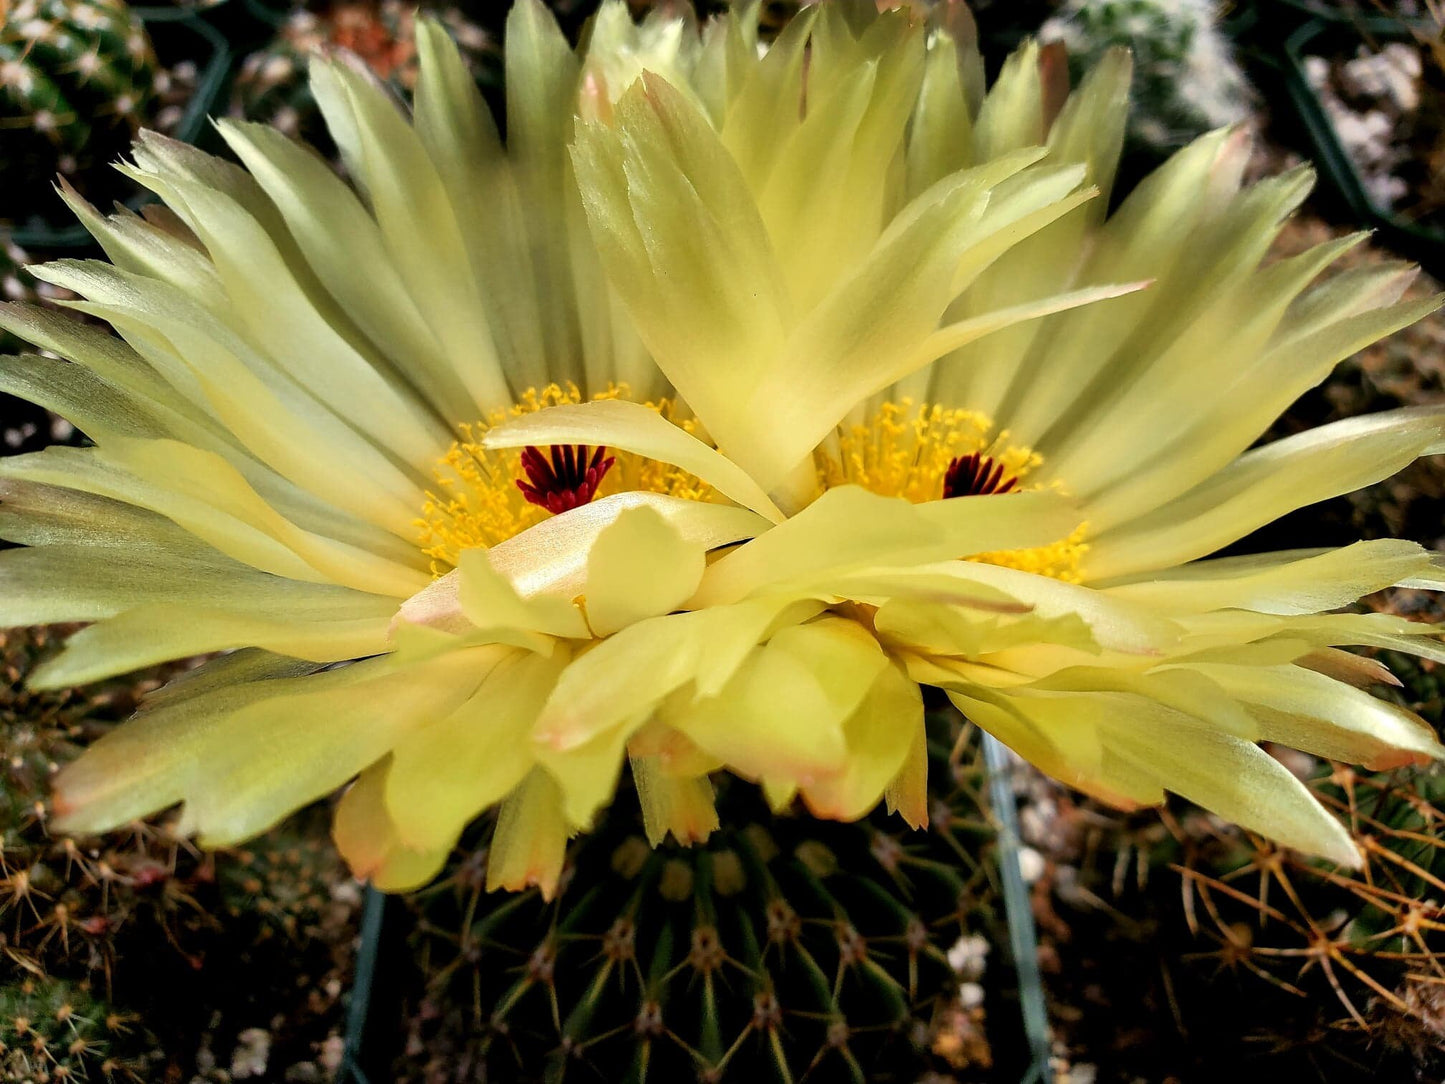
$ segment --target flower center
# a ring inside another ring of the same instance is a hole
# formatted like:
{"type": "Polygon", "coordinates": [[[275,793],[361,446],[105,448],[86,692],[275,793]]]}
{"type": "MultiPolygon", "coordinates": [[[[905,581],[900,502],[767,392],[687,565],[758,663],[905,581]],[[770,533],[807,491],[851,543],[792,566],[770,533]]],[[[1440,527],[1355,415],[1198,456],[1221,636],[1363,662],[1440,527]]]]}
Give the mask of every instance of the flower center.
{"type": "MultiPolygon", "coordinates": [[[[1025,491],[1059,487],[1057,483],[1028,482],[1029,476],[1043,464],[1042,458],[1030,448],[1012,443],[1007,430],[995,432],[991,419],[981,413],[904,400],[886,402],[861,421],[841,426],[815,453],[815,465],[824,488],[853,483],[881,495],[902,497],[915,503],[966,496],[1007,495],[1025,491]]],[[[1087,547],[1085,525],[1081,525],[1066,538],[1046,547],[968,555],[968,559],[1034,572],[1074,583],[1081,579],[1080,564],[1087,547]]]]}
{"type": "Polygon", "coordinates": [[[1006,474],[1005,464],[990,456],[977,451],[952,460],[945,474],[942,497],[946,499],[963,496],[1002,494],[1014,490],[1018,484],[1018,477],[1006,474]]]}
{"type": "Polygon", "coordinates": [[[520,464],[531,482],[517,479],[515,483],[527,501],[556,514],[590,502],[603,478],[615,462],[615,457],[604,458],[607,449],[599,446],[588,459],[589,448],[585,445],[551,445],[550,460],[536,447],[527,446],[521,454],[520,464]]]}
{"type": "MultiPolygon", "coordinates": [[[[545,449],[489,449],[481,446],[487,430],[546,407],[581,402],[584,398],[576,385],[555,385],[526,391],[512,407],[496,410],[483,420],[458,426],[458,438],[434,467],[434,486],[426,492],[426,502],[416,523],[420,550],[432,559],[432,573],[440,577],[454,567],[461,551],[496,545],[551,516],[618,492],[642,490],[702,501],[716,500],[713,489],[696,477],[673,466],[624,452],[585,446],[555,446],[545,449]]],[[[698,427],[691,419],[679,417],[671,400],[644,404],[691,432],[698,427]]],[[[631,398],[626,386],[611,386],[591,399],[631,398]]]]}

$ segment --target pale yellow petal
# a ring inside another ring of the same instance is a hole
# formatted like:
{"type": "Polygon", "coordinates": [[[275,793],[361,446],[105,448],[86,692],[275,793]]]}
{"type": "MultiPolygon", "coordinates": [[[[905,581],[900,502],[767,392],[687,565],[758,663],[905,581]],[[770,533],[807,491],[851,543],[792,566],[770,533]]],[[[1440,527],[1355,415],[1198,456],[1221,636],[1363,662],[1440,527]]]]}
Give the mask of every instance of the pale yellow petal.
{"type": "Polygon", "coordinates": [[[879,565],[932,562],[981,552],[1044,545],[1066,536],[1079,522],[1069,501],[1047,492],[959,498],[913,505],[901,499],[878,496],[853,485],[829,489],[805,510],[712,564],[690,605],[698,608],[735,601],[761,589],[828,582],[828,577],[879,565]]]}
{"type": "Polygon", "coordinates": [[[688,541],[658,512],[644,505],[624,511],[598,534],[589,551],[584,606],[588,625],[593,635],[602,638],[640,620],[668,613],[680,607],[695,591],[706,567],[706,551],[703,545],[688,541]]]}
{"type": "MultiPolygon", "coordinates": [[[[600,534],[626,512],[646,507],[674,529],[683,543],[706,552],[753,536],[767,528],[767,521],[746,510],[729,506],[684,500],[650,492],[632,491],[603,498],[546,520],[484,552],[486,563],[525,604],[526,618],[513,613],[512,603],[502,601],[478,557],[463,557],[478,578],[474,590],[490,592],[490,601],[477,600],[479,616],[498,606],[511,615],[505,620],[532,622],[522,626],[555,635],[582,636],[586,632],[578,616],[568,614],[572,600],[588,592],[588,557],[600,534]]],[[[459,632],[466,620],[461,601],[462,573],[456,569],[428,585],[401,605],[397,620],[459,632]]]]}
{"type": "Polygon", "coordinates": [[[706,776],[694,778],[679,777],[663,771],[652,758],[633,756],[631,764],[648,840],[654,846],[661,844],[670,832],[677,842],[687,845],[703,841],[719,827],[719,818],[713,802],[713,789],[706,776]]]}
{"type": "Polygon", "coordinates": [[[663,81],[650,75],[627,91],[617,104],[616,127],[582,124],[572,154],[590,227],[606,270],[655,360],[688,405],[707,419],[708,431],[723,452],[756,478],[769,472],[756,465],[781,461],[785,470],[804,454],[774,451],[782,437],[736,404],[735,389],[758,380],[783,343],[787,293],[766,230],[741,174],[703,113],[663,81]]]}
{"type": "MultiPolygon", "coordinates": [[[[924,730],[924,708],[919,688],[896,663],[891,662],[881,670],[860,704],[843,724],[848,759],[841,771],[802,786],[801,797],[815,816],[844,821],[858,820],[874,807],[906,768],[924,730]]],[[[917,818],[916,801],[909,801],[908,817],[917,818]]]]}
{"type": "Polygon", "coordinates": [[[380,891],[399,892],[421,887],[439,874],[456,840],[430,850],[414,850],[400,841],[387,810],[384,793],[390,765],[388,757],[361,773],[356,782],[343,794],[334,814],[332,833],[339,852],[346,859],[357,878],[368,880],[380,891]]]}
{"type": "Polygon", "coordinates": [[[602,812],[614,799],[627,753],[627,743],[642,721],[634,719],[604,732],[581,744],[563,750],[548,742],[534,740],[533,750],[538,762],[558,788],[563,817],[573,829],[589,828],[602,812]]]}
{"type": "Polygon", "coordinates": [[[808,784],[846,769],[849,752],[843,724],[862,702],[889,661],[873,638],[853,622],[825,617],[812,623],[784,628],[751,653],[716,696],[699,699],[689,710],[670,715],[669,721],[697,745],[745,777],[808,784]]]}
{"type": "Polygon", "coordinates": [[[1108,596],[1176,612],[1239,608],[1278,614],[1306,614],[1349,605],[1366,595],[1401,582],[1430,568],[1429,555],[1416,543],[1396,539],[1378,539],[1255,570],[1241,568],[1231,560],[1195,562],[1162,572],[1158,579],[1145,579],[1108,589],[1108,596]]]}
{"type": "Polygon", "coordinates": [[[477,691],[451,714],[417,730],[395,746],[385,789],[386,803],[399,838],[412,848],[429,849],[456,838],[468,822],[516,788],[534,766],[530,737],[538,712],[569,656],[561,651],[549,657],[518,651],[500,653],[477,691]]]}
{"type": "Polygon", "coordinates": [[[505,28],[506,147],[525,206],[533,214],[526,231],[530,259],[513,270],[522,275],[531,266],[547,373],[579,380],[581,373],[571,369],[579,352],[574,326],[576,302],[572,287],[572,249],[563,202],[569,199],[568,142],[573,138],[579,85],[579,63],[551,10],[540,0],[522,0],[512,5],[505,28]]]}
{"type": "Polygon", "coordinates": [[[1414,713],[1323,675],[1297,666],[1265,667],[1203,665],[1194,667],[1212,678],[1219,686],[1257,712],[1261,737],[1324,757],[1362,764],[1372,770],[1386,770],[1412,761],[1424,763],[1445,757],[1445,752],[1432,729],[1414,713]]]}
{"type": "Polygon", "coordinates": [[[312,67],[312,85],[318,89],[317,99],[332,130],[354,127],[356,136],[352,171],[364,187],[384,243],[413,300],[472,399],[475,412],[482,415],[510,403],[515,389],[509,387],[453,208],[444,185],[416,132],[382,90],[341,64],[317,64],[312,67]],[[318,92],[327,83],[330,91],[318,92]]]}
{"type": "Polygon", "coordinates": [[[411,731],[449,713],[475,690],[485,670],[478,665],[491,649],[481,648],[455,652],[414,666],[397,666],[384,656],[277,686],[274,697],[253,704],[194,733],[180,736],[195,758],[186,771],[182,826],[209,846],[231,844],[259,833],[302,805],[323,796],[383,756],[411,731]]]}
{"type": "Polygon", "coordinates": [[[211,453],[169,440],[140,441],[113,439],[105,449],[54,448],[0,462],[0,475],[72,488],[149,508],[166,516],[238,561],[277,575],[312,582],[332,582],[373,593],[407,596],[429,582],[418,554],[412,568],[350,544],[326,538],[298,527],[263,500],[231,464],[211,453]]]}
{"type": "Polygon", "coordinates": [[[148,699],[135,718],[105,734],[57,776],[53,785],[55,830],[84,834],[104,832],[177,803],[185,796],[190,772],[196,767],[196,745],[215,731],[221,720],[248,705],[277,695],[277,687],[316,669],[315,665],[257,652],[239,652],[185,674],[148,699]]]}
{"type": "Polygon", "coordinates": [[[387,630],[395,600],[353,593],[351,597],[299,612],[243,610],[239,612],[171,601],[138,606],[92,625],[68,638],[63,652],[34,671],[29,684],[36,689],[58,689],[90,682],[172,659],[245,647],[256,647],[295,658],[318,662],[331,662],[378,655],[387,649],[387,630]]]}
{"type": "Polygon", "coordinates": [[[258,459],[317,498],[409,537],[411,521],[422,498],[421,476],[401,468],[342,417],[281,370],[274,361],[241,338],[226,322],[172,287],[97,262],[57,261],[36,267],[36,276],[79,293],[87,300],[68,302],[70,308],[107,320],[165,376],[179,378],[197,391],[206,408],[258,459]]]}
{"type": "Polygon", "coordinates": [[[0,302],[0,327],[22,339],[90,370],[108,383],[126,390],[148,403],[148,411],[173,436],[216,451],[232,446],[216,420],[200,405],[203,400],[200,390],[173,386],[141,355],[121,339],[90,326],[66,314],[37,306],[0,302]]]}
{"type": "Polygon", "coordinates": [[[443,417],[462,418],[476,411],[471,396],[451,368],[443,346],[412,299],[374,221],[359,198],[318,155],[263,125],[221,121],[218,130],[273,202],[310,267],[351,320],[443,417]]]}
{"type": "Polygon", "coordinates": [[[716,696],[757,644],[774,628],[807,620],[823,609],[823,603],[796,600],[783,596],[646,620],[621,630],[582,655],[563,673],[538,722],[537,739],[563,751],[577,747],[617,726],[641,724],[672,692],[694,682],[698,696],[716,696]]]}
{"type": "Polygon", "coordinates": [[[598,535],[628,509],[648,507],[669,523],[684,541],[711,550],[758,535],[767,529],[767,521],[743,508],[685,500],[648,492],[625,492],[601,499],[546,520],[489,550],[490,560],[524,598],[545,592],[571,598],[586,591],[587,556],[598,535]]]}
{"type": "Polygon", "coordinates": [[[1170,790],[1235,823],[1289,846],[1354,869],[1363,865],[1360,854],[1345,827],[1322,807],[1304,784],[1274,758],[1249,741],[1211,731],[1181,728],[1170,733],[1166,741],[1139,725],[1117,726],[1108,737],[1111,752],[1129,766],[1151,775],[1170,790]]]}
{"type": "MultiPolygon", "coordinates": [[[[391,626],[394,636],[403,628],[423,627],[461,636],[475,631],[485,633],[513,630],[545,637],[585,638],[589,634],[583,615],[571,600],[557,595],[541,594],[523,598],[492,563],[489,550],[468,550],[460,554],[458,567],[402,603],[391,626]]],[[[544,640],[536,638],[534,650],[545,650],[544,640]]]]}
{"type": "Polygon", "coordinates": [[[1205,555],[1291,510],[1358,488],[1389,476],[1416,458],[1445,448],[1445,411],[1424,407],[1390,411],[1331,423],[1256,449],[1182,496],[1133,521],[1092,539],[1084,564],[1087,576],[1096,579],[1171,566],[1205,555]]]}
{"type": "MultiPolygon", "coordinates": [[[[1257,440],[1289,404],[1324,379],[1339,361],[1437,309],[1440,298],[1429,298],[1353,313],[1343,300],[1317,330],[1290,336],[1273,345],[1233,381],[1217,380],[1221,395],[1191,402],[1188,412],[1172,412],[1183,425],[1174,425],[1149,460],[1143,463],[1134,455],[1120,482],[1090,500],[1091,521],[1101,530],[1158,506],[1223,467],[1257,440]]],[[[1329,280],[1345,279],[1348,286],[1353,279],[1347,271],[1329,280]]],[[[1368,284],[1356,284],[1359,289],[1368,290],[1368,284]]]]}
{"type": "Polygon", "coordinates": [[[450,34],[432,16],[416,20],[416,41],[421,66],[413,102],[416,133],[441,178],[456,216],[498,347],[514,387],[542,387],[567,374],[551,366],[543,344],[544,333],[528,229],[533,207],[524,200],[490,111],[450,34]]]}
{"type": "Polygon", "coordinates": [[[1101,650],[1084,618],[1074,612],[1048,617],[1033,615],[1010,617],[970,612],[966,607],[936,603],[895,600],[883,604],[875,615],[875,629],[889,641],[919,652],[974,658],[1009,648],[1045,643],[1092,653],[1101,650]]]}
{"type": "Polygon", "coordinates": [[[564,862],[569,829],[563,818],[561,794],[556,784],[541,769],[534,769],[503,804],[488,854],[487,889],[492,892],[499,888],[516,891],[537,885],[544,899],[550,900],[555,893],[564,862]]]}
{"type": "Polygon", "coordinates": [[[476,689],[475,652],[459,651],[414,667],[400,667],[385,657],[311,675],[248,682],[180,700],[126,723],[97,742],[56,780],[57,811],[74,831],[96,831],[184,800],[182,827],[209,845],[237,842],[265,829],[304,804],[323,796],[386,754],[404,733],[449,711],[476,689]]]}
{"type": "Polygon", "coordinates": [[[928,792],[928,756],[926,726],[920,726],[914,731],[909,749],[898,772],[885,788],[884,797],[888,811],[898,815],[914,830],[927,827],[930,819],[930,800],[928,792]]]}

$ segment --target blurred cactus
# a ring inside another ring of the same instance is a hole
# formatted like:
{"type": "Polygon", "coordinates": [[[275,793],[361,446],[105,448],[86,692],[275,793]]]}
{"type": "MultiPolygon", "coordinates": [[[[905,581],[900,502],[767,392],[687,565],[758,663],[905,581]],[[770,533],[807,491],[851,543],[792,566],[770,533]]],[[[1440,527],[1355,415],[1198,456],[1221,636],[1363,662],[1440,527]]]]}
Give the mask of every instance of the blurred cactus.
{"type": "MultiPolygon", "coordinates": [[[[65,428],[60,432],[68,434],[69,425],[33,403],[0,393],[0,455],[15,454],[36,450],[52,442],[56,434],[53,428],[57,424],[65,428]]],[[[0,301],[39,301],[41,286],[25,269],[29,256],[5,234],[0,233],[0,301]]],[[[0,355],[22,352],[28,347],[20,340],[0,329],[0,355]]]]}
{"type": "Polygon", "coordinates": [[[155,834],[140,834],[108,847],[49,835],[46,829],[48,779],[95,729],[131,710],[141,692],[156,682],[109,682],[92,689],[35,693],[24,688],[25,677],[58,646],[59,636],[47,629],[0,630],[0,947],[0,1079],[35,1082],[98,1078],[144,1080],[148,1046],[142,1029],[129,1027],[103,996],[92,992],[92,979],[108,981],[116,955],[114,936],[127,922],[148,920],[153,909],[170,906],[163,887],[174,859],[173,846],[155,834]]]}
{"type": "MultiPolygon", "coordinates": [[[[25,268],[32,261],[28,254],[8,236],[0,233],[0,301],[10,302],[39,300],[41,284],[25,268]]],[[[6,332],[0,331],[0,346],[7,350],[20,341],[6,332]]]]}
{"type": "Polygon", "coordinates": [[[24,679],[58,649],[66,628],[0,629],[0,1017],[17,1016],[35,1033],[31,1049],[54,1054],[44,1074],[39,1060],[26,1061],[0,1018],[0,1080],[51,1082],[66,1080],[226,1080],[244,1077],[236,1068],[263,1066],[253,1077],[320,1081],[336,1068],[343,991],[347,988],[361,895],[326,838],[324,807],[303,811],[246,850],[201,856],[164,821],[140,823],[108,836],[81,840],[52,834],[47,829],[48,780],[84,745],[135,710],[142,697],[179,669],[171,666],[76,689],[33,693],[24,679]],[[60,1059],[63,1041],[77,1043],[70,1063],[60,1059]]]}
{"type": "Polygon", "coordinates": [[[752,786],[719,779],[720,830],[696,847],[648,847],[636,807],[616,802],[593,832],[575,843],[557,900],[546,905],[537,894],[485,894],[485,849],[464,856],[449,877],[414,897],[413,952],[422,986],[411,1007],[410,1046],[396,1076],[409,1082],[473,1079],[667,1082],[741,1080],[915,1081],[925,1072],[983,1074],[994,1057],[983,1030],[981,946],[997,935],[990,828],[979,808],[983,768],[970,741],[948,762],[957,722],[942,715],[934,720],[933,779],[941,785],[927,832],[911,833],[885,817],[849,825],[770,813],[752,786]],[[965,981],[975,994],[959,998],[965,981]]]}
{"type": "MultiPolygon", "coordinates": [[[[1231,969],[1243,969],[1314,1006],[1321,1018],[1320,1045],[1342,1057],[1356,1056],[1379,1040],[1393,1042],[1426,1061],[1435,1074],[1445,1068],[1445,1035],[1438,997],[1445,973],[1445,777],[1409,771],[1367,773],[1335,764],[1311,786],[1350,828],[1366,863],[1359,872],[1331,868],[1257,841],[1247,850],[1209,845],[1192,848],[1183,862],[1185,908],[1191,927],[1217,947],[1199,955],[1231,969]],[[1421,1043],[1417,1037],[1432,1035],[1433,1043],[1421,1043]]],[[[1282,1028],[1275,1043],[1291,1033],[1282,1028]]]]}
{"type": "Polygon", "coordinates": [[[1135,68],[1131,94],[1129,133],[1135,143],[1158,154],[1167,153],[1211,129],[1242,121],[1248,116],[1253,93],[1217,23],[1222,5],[1214,0],[1066,0],[1060,11],[1043,25],[1038,36],[1045,42],[1060,41],[1066,46],[1075,82],[1112,47],[1125,46],[1133,51],[1135,68]]]}
{"type": "Polygon", "coordinates": [[[256,921],[258,929],[252,941],[276,938],[295,943],[324,923],[335,904],[333,888],[351,879],[327,835],[325,818],[304,815],[290,821],[238,850],[225,852],[216,868],[220,895],[227,917],[235,921],[256,921]]]}
{"type": "Polygon", "coordinates": [[[4,132],[0,162],[6,181],[5,217],[18,219],[62,209],[50,187],[57,173],[65,175],[87,197],[100,203],[120,191],[121,177],[105,166],[127,149],[164,82],[146,28],[121,0],[13,0],[0,32],[0,131],[4,132]]]}
{"type": "Polygon", "coordinates": [[[75,1080],[145,1081],[146,1060],[141,1055],[135,1024],[113,1012],[94,998],[84,984],[77,985],[45,976],[29,975],[0,984],[0,1080],[52,1084],[75,1080]]]}
{"type": "Polygon", "coordinates": [[[79,746],[131,712],[145,692],[159,684],[158,674],[108,681],[84,688],[35,693],[23,685],[28,674],[59,647],[64,629],[0,629],[0,833],[0,922],[13,921],[8,950],[36,975],[68,965],[75,974],[108,973],[115,958],[114,935],[121,928],[141,921],[173,926],[177,914],[194,905],[175,871],[185,844],[160,827],[137,825],[132,832],[95,841],[51,835],[47,829],[49,781],[60,765],[78,753],[79,746]]]}
{"type": "MultiPolygon", "coordinates": [[[[1057,847],[1039,897],[1052,973],[1050,985],[1068,1048],[1111,1057],[1110,1075],[1210,1080],[1226,1070],[1239,1079],[1326,1079],[1332,1082],[1438,1080],[1445,1068],[1445,775],[1437,769],[1375,772],[1280,753],[1352,832],[1365,865],[1357,871],[1338,868],[1275,846],[1181,803],[1161,818],[1151,813],[1120,815],[1086,803],[1060,816],[1072,838],[1057,847]],[[1102,1027],[1114,1038],[1106,1045],[1092,1033],[1102,1027]]],[[[1381,653],[1404,685],[1391,693],[1439,726],[1440,682],[1433,664],[1381,653]]]]}
{"type": "MultiPolygon", "coordinates": [[[[54,443],[78,443],[83,439],[71,423],[29,401],[0,393],[0,456],[35,451],[54,443]]],[[[20,302],[52,306],[61,301],[76,297],[71,291],[37,280],[27,269],[27,265],[36,261],[4,232],[0,230],[0,302],[20,302]]],[[[34,351],[32,346],[0,328],[0,356],[34,351]]]]}
{"type": "MultiPolygon", "coordinates": [[[[413,30],[417,6],[398,0],[339,0],[320,10],[298,9],[287,16],[271,43],[246,57],[234,81],[231,115],[263,122],[319,146],[329,146],[329,138],[307,83],[307,58],[319,49],[344,49],[355,55],[379,78],[405,94],[413,90],[419,69],[413,30]]],[[[482,76],[485,68],[497,79],[501,70],[500,40],[464,17],[457,8],[423,6],[423,11],[439,19],[460,47],[475,76],[482,76]]]]}

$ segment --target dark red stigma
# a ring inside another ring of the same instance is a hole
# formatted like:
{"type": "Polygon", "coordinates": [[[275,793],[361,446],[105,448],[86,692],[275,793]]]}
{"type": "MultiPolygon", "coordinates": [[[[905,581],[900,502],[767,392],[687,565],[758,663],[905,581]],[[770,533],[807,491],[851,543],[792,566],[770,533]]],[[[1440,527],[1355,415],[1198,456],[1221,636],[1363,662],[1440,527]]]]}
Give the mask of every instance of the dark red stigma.
{"type": "Polygon", "coordinates": [[[614,463],[616,457],[606,456],[606,447],[598,447],[588,456],[589,448],[584,445],[551,445],[549,458],[534,446],[525,447],[520,462],[530,481],[517,480],[516,485],[529,502],[558,514],[590,502],[603,478],[614,463]]]}
{"type": "Polygon", "coordinates": [[[944,499],[964,496],[1001,494],[1011,492],[1018,484],[1018,478],[1012,475],[1005,477],[1005,467],[1001,462],[979,452],[953,459],[945,475],[943,495],[944,499]]]}

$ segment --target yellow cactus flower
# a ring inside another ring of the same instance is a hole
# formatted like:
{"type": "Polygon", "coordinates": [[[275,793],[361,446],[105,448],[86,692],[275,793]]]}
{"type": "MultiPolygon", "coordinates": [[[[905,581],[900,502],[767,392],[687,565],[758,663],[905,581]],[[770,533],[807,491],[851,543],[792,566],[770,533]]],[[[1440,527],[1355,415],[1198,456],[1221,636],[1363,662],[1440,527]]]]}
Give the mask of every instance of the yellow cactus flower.
{"type": "MultiPolygon", "coordinates": [[[[1386,478],[1418,456],[1445,451],[1445,408],[1413,408],[1346,420],[1254,448],[1278,415],[1345,356],[1436,309],[1441,298],[1400,301],[1413,269],[1379,264],[1317,280],[1361,235],[1270,262],[1271,241],[1312,183],[1305,168],[1245,187],[1246,135],[1220,130],[1181,151],[1105,215],[1125,117],[1130,61],[1114,53],[1065,99],[1052,56],[1026,44],[979,101],[976,62],[960,38],[860,4],[818,6],[793,23],[761,61],[729,54],[727,96],[713,100],[651,71],[581,123],[571,152],[592,236],[608,276],[648,352],[695,416],[691,432],[632,402],[556,405],[488,431],[487,449],[570,442],[657,457],[780,524],[710,559],[693,592],[669,613],[620,628],[563,669],[531,732],[552,760],[609,742],[633,756],[653,834],[697,835],[707,774],[724,768],[761,784],[779,807],[799,797],[818,816],[852,820],[883,800],[916,827],[927,820],[922,685],[941,689],[967,716],[1054,777],[1120,807],[1158,804],[1172,791],[1279,841],[1348,865],[1360,861],[1345,831],[1259,742],[1273,742],[1378,768],[1445,755],[1428,724],[1365,690],[1393,679],[1383,664],[1341,649],[1377,646],[1445,661],[1439,627],[1338,610],[1390,585],[1445,589],[1445,562],[1410,542],[1383,538],[1346,547],[1220,557],[1218,551],[1287,512],[1386,478]],[[1142,279],[1149,288],[1099,304],[1051,314],[1039,299],[1078,298],[1142,279]],[[973,340],[1005,313],[1041,316],[973,340]],[[1009,248],[958,247],[979,227],[1009,248]]],[[[558,774],[564,791],[590,808],[586,782],[558,774]]]]}
{"type": "MultiPolygon", "coordinates": [[[[972,113],[943,30],[904,17],[811,16],[762,57],[752,25],[754,10],[711,24],[703,36],[661,17],[634,27],[619,0],[604,8],[575,56],[538,0],[518,0],[507,33],[505,143],[441,28],[423,23],[412,117],[343,61],[317,61],[312,82],[351,183],[309,149],[252,123],[218,122],[239,166],[154,135],[142,136],[125,171],[160,198],[144,215],[102,215],[67,191],[111,261],[55,261],[36,276],[76,292],[73,309],[109,323],[119,337],[44,310],[7,305],[0,323],[47,351],[0,362],[0,386],[66,416],[92,440],[0,461],[0,536],[24,546],[0,555],[0,625],[92,621],[34,680],[41,686],[73,685],[168,659],[218,652],[98,743],[58,778],[55,815],[61,829],[101,830],[179,803],[181,829],[225,845],[354,780],[338,807],[336,839],[358,872],[387,889],[425,882],[479,811],[501,804],[490,883],[554,889],[566,839],[608,801],[628,753],[681,733],[667,692],[741,695],[786,726],[779,751],[802,779],[807,738],[790,721],[867,704],[908,711],[917,691],[902,679],[876,689],[876,675],[902,672],[853,619],[807,598],[756,602],[744,596],[754,552],[720,553],[777,525],[786,550],[820,420],[946,353],[1044,314],[1120,294],[1135,280],[1059,290],[1047,277],[1002,291],[985,272],[1086,201],[1088,169],[1042,149],[987,148],[960,158],[946,140],[972,113]],[[682,617],[678,650],[624,655],[596,688],[615,690],[594,740],[556,740],[598,652],[703,593],[726,603],[682,617]],[[606,405],[626,412],[629,447],[563,439],[500,446],[492,438],[532,416],[606,405]],[[718,380],[671,364],[682,343],[753,385],[751,409],[720,409],[718,380]],[[601,258],[588,223],[631,213],[620,199],[656,195],[630,219],[637,250],[601,258]],[[762,217],[738,170],[773,179],[762,217]],[[786,339],[810,347],[766,372],[786,339]],[[608,286],[621,259],[646,279],[608,286]],[[811,50],[808,105],[801,94],[805,42],[811,50]]],[[[957,516],[958,501],[908,505],[908,554],[1044,549],[1068,531],[1068,506],[1053,492],[1016,496],[994,514],[957,516]]],[[[637,753],[635,770],[652,831],[702,838],[716,821],[701,769],[681,777],[637,753]]],[[[850,739],[829,745],[833,775],[850,770],[850,739]]],[[[732,727],[717,713],[688,724],[695,732],[732,727]]],[[[779,574],[812,558],[778,553],[779,574]]]]}

